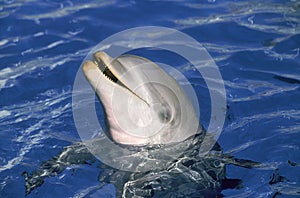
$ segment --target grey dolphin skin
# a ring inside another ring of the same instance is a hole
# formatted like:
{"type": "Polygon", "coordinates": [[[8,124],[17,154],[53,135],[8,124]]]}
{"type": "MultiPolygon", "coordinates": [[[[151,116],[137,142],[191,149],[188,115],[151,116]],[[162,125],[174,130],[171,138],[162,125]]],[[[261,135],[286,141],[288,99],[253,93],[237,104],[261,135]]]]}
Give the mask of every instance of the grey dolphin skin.
{"type": "MultiPolygon", "coordinates": [[[[109,130],[108,134],[115,143],[125,148],[136,151],[136,154],[146,154],[154,159],[167,158],[161,151],[162,149],[168,153],[183,152],[175,159],[170,156],[169,161],[159,164],[147,172],[130,172],[115,169],[101,163],[101,173],[99,173],[99,191],[106,184],[110,183],[114,184],[117,197],[222,197],[221,190],[228,188],[241,188],[241,179],[226,179],[225,164],[232,164],[247,168],[256,168],[262,165],[254,161],[236,159],[229,155],[223,154],[220,146],[211,138],[206,138],[204,143],[204,137],[208,135],[202,127],[189,99],[184,93],[176,81],[154,63],[144,58],[130,55],[123,55],[114,59],[104,52],[100,51],[94,54],[94,60],[85,62],[83,66],[83,71],[86,78],[97,94],[104,108],[107,118],[109,130]],[[199,155],[200,146],[204,146],[208,144],[215,144],[208,154],[204,156],[199,155]]],[[[68,167],[74,164],[91,164],[96,162],[97,160],[82,143],[75,143],[65,148],[60,154],[45,162],[36,170],[30,174],[24,172],[26,191],[26,196],[33,191],[36,187],[41,186],[46,178],[62,173],[68,167]]],[[[91,195],[96,190],[84,194],[91,195]]],[[[113,152],[108,149],[107,153],[113,152]]]]}
{"type": "Polygon", "coordinates": [[[157,65],[151,61],[138,56],[128,55],[123,55],[114,59],[104,52],[100,51],[94,54],[94,61],[87,61],[83,66],[83,71],[88,81],[97,94],[105,110],[109,127],[109,133],[112,137],[114,141],[122,144],[133,145],[162,144],[166,144],[174,142],[180,142],[203,130],[199,126],[199,119],[188,97],[174,78],[169,75],[157,65]]]}

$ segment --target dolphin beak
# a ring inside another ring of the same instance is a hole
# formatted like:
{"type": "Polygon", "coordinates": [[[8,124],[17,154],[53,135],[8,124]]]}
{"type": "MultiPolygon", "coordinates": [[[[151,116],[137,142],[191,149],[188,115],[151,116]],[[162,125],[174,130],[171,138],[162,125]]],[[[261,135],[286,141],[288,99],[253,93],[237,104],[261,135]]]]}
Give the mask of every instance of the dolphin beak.
{"type": "Polygon", "coordinates": [[[86,61],[88,62],[84,63],[83,68],[82,68],[85,74],[87,74],[91,72],[96,72],[97,74],[101,74],[103,77],[103,75],[113,82],[117,83],[118,82],[118,78],[115,75],[111,70],[112,64],[113,59],[104,52],[100,51],[93,54],[93,61],[86,61]],[[97,72],[95,71],[98,70],[97,72]]]}
{"type": "Polygon", "coordinates": [[[86,75],[89,71],[90,70],[95,70],[93,71],[94,73],[97,68],[99,70],[95,73],[101,74],[102,77],[105,77],[112,82],[117,84],[131,91],[128,87],[119,80],[120,78],[117,73],[119,73],[115,71],[120,71],[124,72],[124,69],[121,64],[117,61],[116,61],[104,52],[103,51],[99,51],[93,54],[93,61],[87,61],[83,66],[83,70],[86,75]]]}
{"type": "Polygon", "coordinates": [[[104,52],[103,51],[99,51],[99,52],[94,53],[93,58],[94,56],[94,61],[93,61],[98,67],[103,74],[112,81],[114,82],[118,82],[118,79],[111,69],[112,69],[112,64],[113,59],[104,52]]]}
{"type": "Polygon", "coordinates": [[[98,72],[96,73],[101,73],[101,77],[105,77],[107,81],[108,80],[116,86],[120,86],[120,88],[125,89],[140,99],[148,105],[147,101],[138,95],[129,87],[125,84],[129,81],[128,80],[124,83],[123,84],[124,80],[122,77],[127,71],[125,67],[117,60],[114,59],[102,51],[99,51],[93,54],[93,62],[91,62],[87,61],[87,66],[86,63],[83,67],[84,73],[92,67],[93,69],[98,68],[98,72]],[[90,65],[93,64],[93,66],[90,65]]]}
{"type": "Polygon", "coordinates": [[[111,57],[107,57],[109,56],[103,53],[103,59],[101,58],[95,58],[96,56],[94,53],[94,58],[93,60],[89,60],[84,63],[82,67],[83,72],[86,78],[96,93],[100,96],[102,96],[102,101],[105,101],[107,97],[108,98],[110,97],[111,89],[116,86],[117,86],[116,82],[118,81],[116,77],[111,73],[107,66],[107,65],[111,63],[111,60],[107,59],[111,57]]]}

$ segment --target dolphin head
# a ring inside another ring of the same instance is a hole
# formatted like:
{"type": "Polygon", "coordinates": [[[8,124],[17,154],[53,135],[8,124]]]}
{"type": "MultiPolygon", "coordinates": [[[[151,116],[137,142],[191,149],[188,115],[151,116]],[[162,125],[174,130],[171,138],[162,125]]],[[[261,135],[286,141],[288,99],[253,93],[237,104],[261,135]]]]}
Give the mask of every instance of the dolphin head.
{"type": "Polygon", "coordinates": [[[130,55],[122,55],[114,59],[101,50],[95,53],[92,61],[86,61],[83,65],[82,69],[86,78],[91,85],[103,105],[106,114],[109,127],[109,132],[113,140],[122,144],[140,145],[153,144],[165,144],[169,143],[180,142],[197,133],[199,125],[199,119],[189,99],[176,80],[169,75],[157,65],[151,61],[141,57],[130,55]]]}

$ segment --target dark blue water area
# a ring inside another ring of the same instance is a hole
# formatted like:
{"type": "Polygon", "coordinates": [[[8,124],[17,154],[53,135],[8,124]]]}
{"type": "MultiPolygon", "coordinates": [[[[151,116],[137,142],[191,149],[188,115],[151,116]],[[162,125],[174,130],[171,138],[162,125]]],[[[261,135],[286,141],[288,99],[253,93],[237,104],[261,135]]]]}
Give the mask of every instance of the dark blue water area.
{"type": "MultiPolygon", "coordinates": [[[[247,159],[262,163],[264,167],[249,169],[227,164],[226,177],[242,179],[242,188],[222,190],[222,194],[226,197],[298,197],[300,193],[300,68],[300,3],[294,0],[286,1],[220,1],[216,0],[188,1],[56,1],[38,1],[14,0],[0,2],[0,183],[0,197],[25,197],[25,186],[24,171],[31,173],[38,168],[40,164],[58,154],[64,147],[80,140],[73,118],[72,109],[72,94],[75,77],[85,57],[91,49],[104,39],[125,29],[142,26],[161,26],[176,29],[192,37],[204,46],[217,65],[224,81],[226,92],[226,108],[225,123],[218,141],[224,152],[240,159],[247,159]]],[[[108,183],[99,188],[98,176],[101,171],[101,161],[93,164],[72,165],[61,173],[45,179],[44,183],[26,197],[114,197],[115,187],[108,183]]],[[[203,77],[189,65],[188,60],[174,53],[159,49],[143,49],[129,51],[133,54],[145,57],[153,61],[170,65],[182,73],[190,82],[196,93],[200,108],[200,121],[206,129],[209,125],[210,118],[214,116],[211,111],[211,100],[208,88],[203,77]]],[[[99,121],[105,123],[103,109],[95,97],[99,121]]]]}

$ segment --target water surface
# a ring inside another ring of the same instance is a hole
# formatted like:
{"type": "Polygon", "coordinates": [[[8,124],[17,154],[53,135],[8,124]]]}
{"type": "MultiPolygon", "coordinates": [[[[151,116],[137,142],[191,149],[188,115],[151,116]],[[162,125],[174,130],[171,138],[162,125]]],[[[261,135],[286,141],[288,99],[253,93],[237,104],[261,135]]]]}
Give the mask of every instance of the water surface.
{"type": "MultiPolygon", "coordinates": [[[[300,40],[300,3],[294,0],[254,1],[170,1],[165,2],[155,1],[91,1],[87,2],[75,1],[53,1],[17,0],[15,1],[1,1],[0,6],[0,172],[0,197],[23,197],[25,193],[23,171],[32,172],[44,161],[59,153],[63,147],[80,140],[75,127],[72,115],[71,100],[73,81],[82,61],[90,49],[110,35],[129,28],[150,25],[163,26],[178,29],[194,38],[205,46],[218,65],[225,83],[228,106],[225,125],[218,141],[225,152],[240,158],[257,161],[271,165],[270,169],[246,169],[229,165],[227,169],[227,177],[242,179],[244,188],[222,191],[225,197],[288,197],[299,196],[300,188],[300,147],[300,60],[299,56],[300,40]]],[[[27,197],[78,197],[99,184],[98,179],[99,168],[95,165],[77,165],[69,168],[59,175],[46,179],[44,184],[27,197]]],[[[172,61],[174,55],[160,57],[158,53],[148,53],[141,51],[141,55],[169,63],[188,77],[195,87],[201,106],[201,121],[206,128],[210,119],[209,96],[203,79],[195,77],[186,62],[172,61]]],[[[107,183],[99,192],[101,196],[114,194],[114,188],[107,183]]]]}

